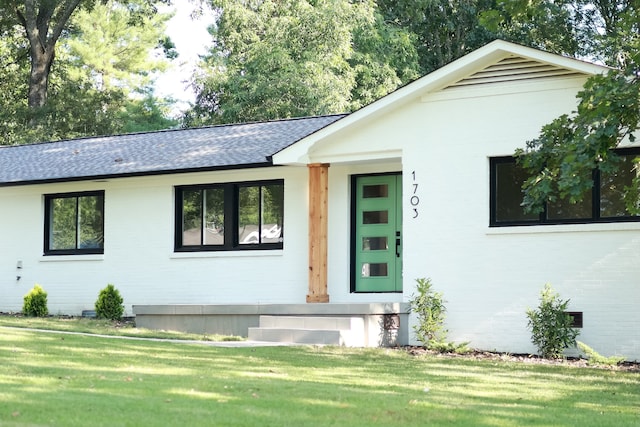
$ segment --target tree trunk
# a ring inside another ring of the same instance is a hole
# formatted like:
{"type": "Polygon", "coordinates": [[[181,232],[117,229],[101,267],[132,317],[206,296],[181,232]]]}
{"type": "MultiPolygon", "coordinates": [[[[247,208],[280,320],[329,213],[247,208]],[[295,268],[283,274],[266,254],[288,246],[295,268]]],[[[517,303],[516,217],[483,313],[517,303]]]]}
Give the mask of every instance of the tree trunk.
{"type": "Polygon", "coordinates": [[[81,0],[53,0],[45,2],[41,2],[34,0],[24,0],[24,9],[17,8],[16,12],[19,20],[25,30],[30,45],[31,67],[29,82],[28,105],[32,111],[46,106],[49,75],[54,59],[55,46],[62,32],[73,12],[78,6],[81,0]]]}
{"type": "Polygon", "coordinates": [[[29,79],[28,105],[31,110],[35,110],[45,106],[47,99],[49,74],[53,62],[54,54],[54,50],[53,45],[43,49],[41,46],[31,46],[31,69],[29,79]]]}

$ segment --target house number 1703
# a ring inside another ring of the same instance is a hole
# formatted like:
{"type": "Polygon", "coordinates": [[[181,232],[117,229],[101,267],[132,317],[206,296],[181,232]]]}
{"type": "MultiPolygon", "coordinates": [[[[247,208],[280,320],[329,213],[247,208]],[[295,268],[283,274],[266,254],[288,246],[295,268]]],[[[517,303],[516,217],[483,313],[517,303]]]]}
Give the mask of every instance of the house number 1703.
{"type": "Polygon", "coordinates": [[[413,217],[411,218],[417,218],[419,214],[418,207],[420,202],[419,198],[417,194],[418,186],[419,186],[417,182],[416,181],[416,172],[412,170],[412,191],[411,195],[410,200],[409,200],[412,207],[413,213],[413,217]]]}

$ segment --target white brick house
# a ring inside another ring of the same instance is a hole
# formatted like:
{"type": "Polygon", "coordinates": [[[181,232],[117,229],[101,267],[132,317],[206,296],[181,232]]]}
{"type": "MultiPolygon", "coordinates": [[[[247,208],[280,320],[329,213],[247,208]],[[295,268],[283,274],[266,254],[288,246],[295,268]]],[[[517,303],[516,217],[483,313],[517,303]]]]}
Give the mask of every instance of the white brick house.
{"type": "MultiPolygon", "coordinates": [[[[575,108],[575,96],[590,75],[607,71],[602,67],[497,40],[352,114],[98,138],[0,148],[0,311],[20,311],[23,296],[37,281],[49,292],[49,311],[73,314],[92,308],[99,290],[111,282],[123,293],[127,312],[157,325],[181,328],[216,329],[212,316],[225,316],[226,328],[243,316],[254,316],[243,328],[256,325],[258,314],[345,316],[364,319],[363,346],[385,343],[381,336],[398,327],[392,340],[401,344],[414,341],[406,305],[414,291],[415,279],[428,276],[447,301],[449,338],[482,349],[516,352],[534,352],[526,326],[525,308],[536,306],[541,287],[549,281],[583,318],[580,339],[604,354],[621,354],[632,360],[640,358],[640,218],[626,215],[604,183],[621,183],[626,177],[598,177],[598,192],[582,207],[550,206],[543,217],[527,217],[518,210],[518,175],[509,156],[554,118],[575,108]]],[[[620,153],[630,158],[639,154],[629,149],[620,153]]]]}

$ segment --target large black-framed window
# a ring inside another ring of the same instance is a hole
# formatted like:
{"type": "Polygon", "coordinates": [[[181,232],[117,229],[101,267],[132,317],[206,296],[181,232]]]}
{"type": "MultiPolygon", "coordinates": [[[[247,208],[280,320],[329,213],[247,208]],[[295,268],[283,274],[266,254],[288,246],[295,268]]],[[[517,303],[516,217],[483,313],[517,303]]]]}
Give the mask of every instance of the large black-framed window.
{"type": "Polygon", "coordinates": [[[175,230],[175,251],[214,251],[260,249],[283,249],[284,180],[279,180],[198,185],[176,187],[175,196],[176,217],[175,230]]]}
{"type": "Polygon", "coordinates": [[[104,254],[104,191],[92,191],[88,192],[49,194],[44,196],[45,206],[44,255],[104,254]]]}
{"type": "Polygon", "coordinates": [[[527,177],[524,171],[517,165],[514,157],[510,156],[490,158],[490,226],[504,226],[609,222],[621,222],[640,221],[640,217],[628,211],[624,198],[625,188],[632,185],[633,178],[640,172],[637,168],[640,152],[639,148],[614,150],[620,159],[620,167],[617,173],[606,173],[597,169],[592,171],[593,187],[584,194],[582,202],[573,205],[565,200],[546,205],[542,214],[527,214],[521,205],[523,197],[522,186],[527,177]]]}

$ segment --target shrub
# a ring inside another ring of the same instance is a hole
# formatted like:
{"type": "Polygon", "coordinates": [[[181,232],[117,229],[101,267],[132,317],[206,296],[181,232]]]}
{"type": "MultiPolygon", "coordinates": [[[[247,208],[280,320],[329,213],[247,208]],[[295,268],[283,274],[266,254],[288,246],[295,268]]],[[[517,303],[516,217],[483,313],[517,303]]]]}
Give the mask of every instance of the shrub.
{"type": "Polygon", "coordinates": [[[447,341],[447,331],[444,327],[445,314],[446,308],[442,293],[433,291],[432,286],[431,279],[420,278],[416,279],[417,285],[417,295],[413,295],[409,302],[410,306],[410,311],[416,313],[418,317],[418,324],[413,327],[416,337],[427,349],[442,353],[451,353],[464,354],[472,351],[468,346],[468,342],[460,343],[451,342],[447,341]]]}
{"type": "Polygon", "coordinates": [[[27,316],[38,317],[44,317],[48,315],[47,300],[47,294],[44,290],[39,284],[35,284],[28,294],[24,295],[23,310],[23,314],[27,316]]]}
{"type": "Polygon", "coordinates": [[[587,345],[577,340],[577,345],[580,350],[585,354],[588,360],[588,364],[614,366],[619,364],[626,359],[624,356],[613,356],[607,357],[600,354],[593,349],[587,345]]]}
{"type": "Polygon", "coordinates": [[[411,311],[417,314],[418,320],[418,324],[413,326],[416,335],[416,339],[428,347],[432,344],[445,341],[447,332],[443,325],[446,308],[442,293],[433,291],[432,286],[431,279],[420,278],[416,279],[417,285],[417,295],[413,295],[409,302],[411,311]]]}
{"type": "Polygon", "coordinates": [[[559,293],[554,292],[550,284],[546,284],[540,295],[540,303],[537,310],[527,309],[526,313],[528,318],[528,327],[531,331],[532,342],[538,349],[540,355],[545,358],[560,358],[564,350],[570,346],[575,344],[575,339],[579,334],[579,330],[572,328],[572,317],[566,311],[569,300],[564,301],[560,299],[559,293]]]}
{"type": "Polygon", "coordinates": [[[120,294],[120,293],[112,284],[108,284],[105,288],[100,291],[97,301],[95,303],[96,317],[100,318],[104,318],[112,320],[118,320],[122,318],[124,312],[123,299],[120,294]]]}

